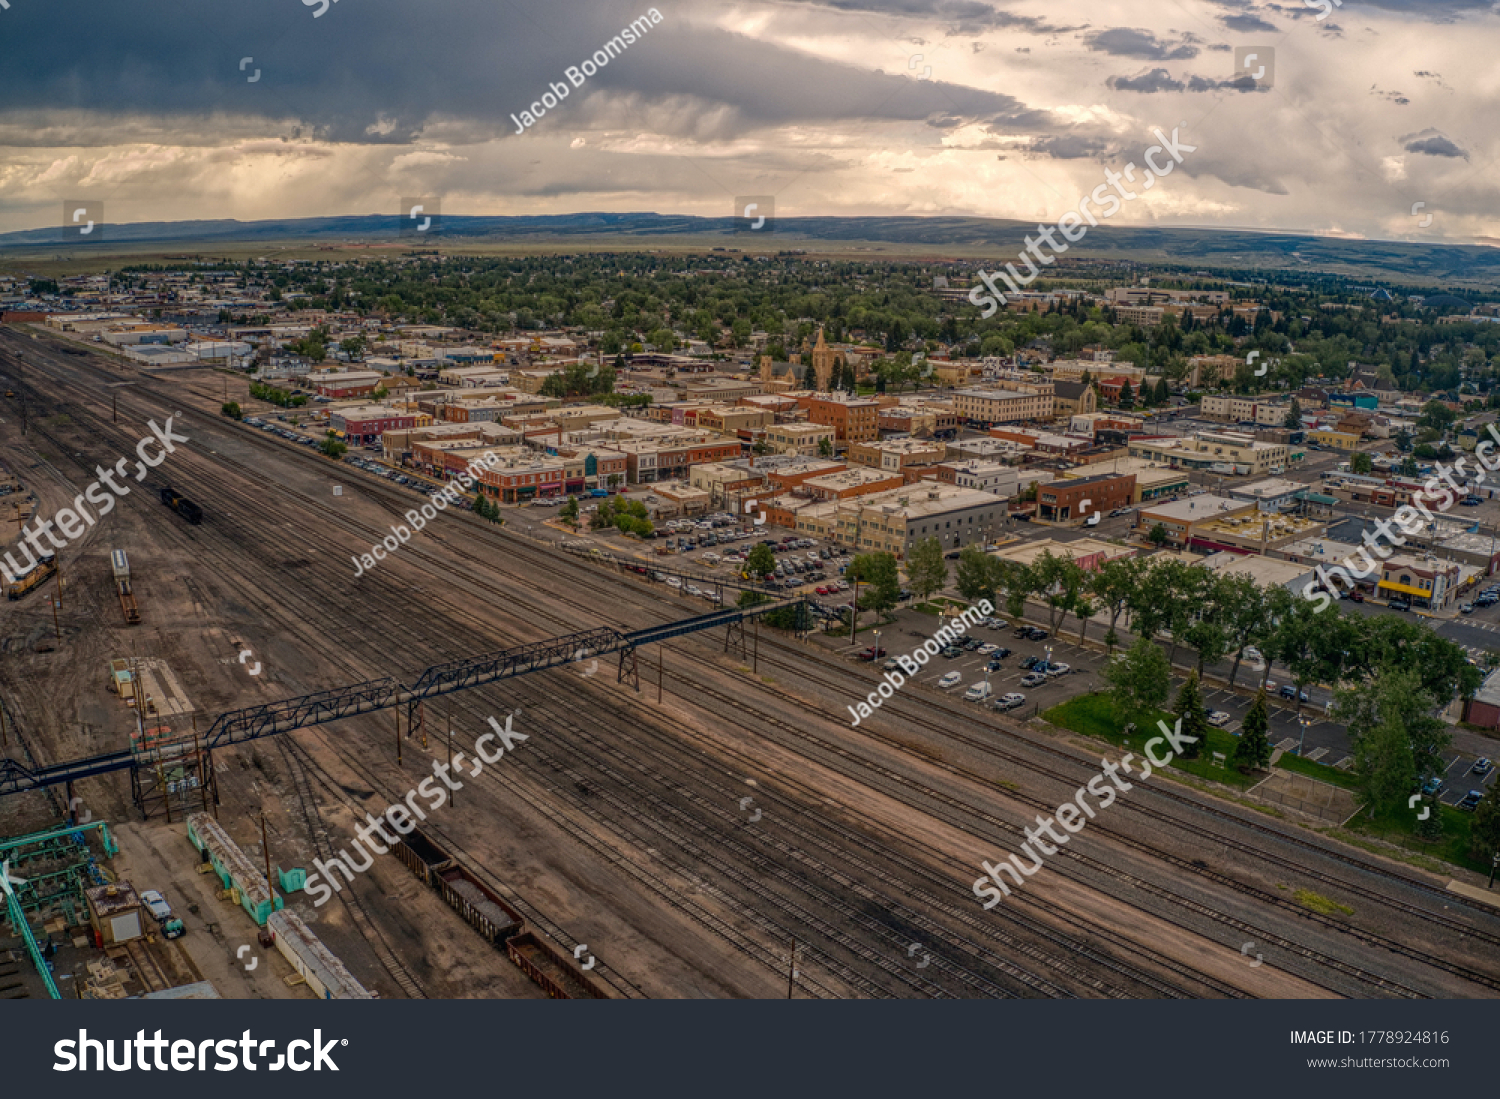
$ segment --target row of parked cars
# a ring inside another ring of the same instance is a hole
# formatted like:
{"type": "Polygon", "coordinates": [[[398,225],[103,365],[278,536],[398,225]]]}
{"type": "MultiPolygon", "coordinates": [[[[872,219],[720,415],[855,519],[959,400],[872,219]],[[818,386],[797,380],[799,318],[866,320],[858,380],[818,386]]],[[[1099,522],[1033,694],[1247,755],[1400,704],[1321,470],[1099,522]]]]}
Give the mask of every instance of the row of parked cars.
{"type": "Polygon", "coordinates": [[[355,455],[346,455],[345,462],[363,470],[405,486],[426,495],[431,495],[439,490],[439,488],[420,479],[401,474],[387,467],[355,455]]]}
{"type": "Polygon", "coordinates": [[[303,445],[316,446],[318,441],[310,437],[258,418],[245,418],[244,423],[263,431],[278,435],[286,440],[303,445]]]}
{"type": "Polygon", "coordinates": [[[1472,614],[1477,607],[1488,607],[1500,602],[1500,587],[1492,586],[1482,591],[1472,602],[1462,604],[1460,608],[1462,614],[1472,614]]]}
{"type": "MultiPolygon", "coordinates": [[[[1460,800],[1455,803],[1455,807],[1463,811],[1474,811],[1485,796],[1485,791],[1471,789],[1460,800]]],[[[1422,793],[1435,798],[1446,788],[1441,777],[1433,777],[1422,785],[1422,793]]],[[[1479,758],[1468,771],[1482,779],[1493,770],[1494,764],[1487,758],[1479,758]]]]}

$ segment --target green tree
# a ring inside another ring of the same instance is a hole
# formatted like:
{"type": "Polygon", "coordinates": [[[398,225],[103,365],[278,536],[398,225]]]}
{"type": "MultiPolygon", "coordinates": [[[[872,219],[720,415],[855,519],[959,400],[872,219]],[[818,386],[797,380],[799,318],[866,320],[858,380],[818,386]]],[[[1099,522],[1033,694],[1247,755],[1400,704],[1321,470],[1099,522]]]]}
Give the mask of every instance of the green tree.
{"type": "Polygon", "coordinates": [[[757,544],[751,550],[746,561],[746,571],[753,576],[762,578],[774,572],[776,567],[776,560],[771,548],[762,544],[757,544]]]}
{"type": "Polygon", "coordinates": [[[1441,768],[1439,753],[1451,742],[1444,723],[1436,714],[1436,702],[1422,687],[1415,672],[1400,670],[1382,674],[1369,684],[1336,688],[1331,716],[1346,725],[1353,746],[1354,770],[1365,803],[1371,814],[1400,809],[1425,776],[1438,774],[1441,768]]]}
{"type": "Polygon", "coordinates": [[[243,415],[241,407],[237,402],[227,402],[221,406],[221,415],[237,421],[242,419],[243,415]]]}
{"type": "Polygon", "coordinates": [[[1127,379],[1122,385],[1118,401],[1118,407],[1122,410],[1133,410],[1135,405],[1135,398],[1131,387],[1127,379]]]}
{"type": "Polygon", "coordinates": [[[1351,456],[1350,467],[1352,473],[1363,475],[1370,475],[1373,471],[1373,461],[1369,453],[1357,452],[1351,456]]]}
{"type": "Polygon", "coordinates": [[[1491,859],[1500,854],[1500,795],[1493,787],[1476,807],[1471,824],[1470,847],[1471,853],[1481,859],[1491,859]]]}
{"type": "Polygon", "coordinates": [[[911,589],[917,600],[923,602],[945,587],[948,581],[948,570],[939,538],[933,537],[918,541],[907,556],[906,569],[911,589]]]}
{"type": "Polygon", "coordinates": [[[956,587],[960,595],[971,605],[987,600],[993,605],[998,605],[999,572],[996,567],[997,560],[986,554],[977,546],[969,545],[961,549],[955,579],[956,587]]]}
{"type": "Polygon", "coordinates": [[[1263,687],[1258,693],[1243,721],[1240,738],[1233,751],[1231,762],[1240,772],[1247,773],[1253,770],[1262,770],[1269,766],[1272,753],[1272,747],[1268,738],[1269,718],[1266,692],[1263,687]]]}
{"type": "Polygon", "coordinates": [[[1146,720],[1166,703],[1170,689],[1170,668],[1165,655],[1157,644],[1141,637],[1128,649],[1110,658],[1101,676],[1108,685],[1117,715],[1134,720],[1146,720]]]}
{"type": "Polygon", "coordinates": [[[1184,742],[1182,756],[1188,759],[1197,759],[1207,739],[1210,728],[1206,718],[1198,674],[1191,670],[1179,691],[1173,711],[1180,725],[1180,734],[1184,742]]]}
{"type": "Polygon", "coordinates": [[[818,452],[820,457],[825,459],[833,457],[834,452],[834,445],[830,438],[825,436],[819,439],[818,446],[818,452]]]}
{"type": "Polygon", "coordinates": [[[1169,535],[1163,524],[1157,522],[1152,527],[1148,533],[1147,538],[1153,545],[1159,547],[1168,541],[1169,535]]]}
{"type": "Polygon", "coordinates": [[[339,348],[352,359],[362,358],[366,352],[367,346],[364,335],[356,335],[340,341],[339,348]]]}
{"type": "Polygon", "coordinates": [[[1042,553],[1033,563],[1031,571],[1033,593],[1040,596],[1047,606],[1049,615],[1049,632],[1056,633],[1060,617],[1073,611],[1086,582],[1086,574],[1071,556],[1055,555],[1048,550],[1042,553]]]}
{"type": "Polygon", "coordinates": [[[1143,572],[1147,565],[1143,559],[1130,557],[1108,560],[1089,575],[1087,590],[1109,614],[1109,625],[1105,641],[1111,653],[1118,642],[1116,628],[1119,618],[1139,583],[1143,572]]]}
{"type": "Polygon", "coordinates": [[[898,564],[894,554],[880,552],[856,555],[844,573],[848,580],[868,584],[866,605],[877,611],[884,612],[894,608],[899,600],[900,588],[898,564]]]}
{"type": "Polygon", "coordinates": [[[1293,398],[1284,421],[1284,427],[1294,430],[1299,430],[1303,427],[1301,403],[1295,398],[1293,398]]]}
{"type": "Polygon", "coordinates": [[[347,446],[337,438],[336,434],[331,429],[319,445],[320,451],[329,457],[335,459],[341,458],[347,451],[347,446]]]}
{"type": "Polygon", "coordinates": [[[580,511],[578,499],[574,496],[570,495],[558,514],[564,521],[576,526],[579,519],[580,511]]]}

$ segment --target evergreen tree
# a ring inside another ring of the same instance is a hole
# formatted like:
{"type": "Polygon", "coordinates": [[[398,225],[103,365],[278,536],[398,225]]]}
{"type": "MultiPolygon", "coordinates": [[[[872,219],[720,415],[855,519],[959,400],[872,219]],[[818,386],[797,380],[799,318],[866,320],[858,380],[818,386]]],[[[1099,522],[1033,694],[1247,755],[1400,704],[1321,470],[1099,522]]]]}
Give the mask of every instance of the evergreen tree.
{"type": "Polygon", "coordinates": [[[1190,672],[1178,693],[1173,712],[1180,722],[1180,734],[1184,741],[1182,755],[1185,759],[1197,759],[1206,741],[1210,728],[1207,723],[1197,671],[1190,672]],[[1197,738],[1188,742],[1187,737],[1197,738]]]}
{"type": "Polygon", "coordinates": [[[1253,770],[1263,770],[1269,765],[1272,749],[1268,737],[1269,719],[1266,692],[1262,689],[1258,693],[1243,722],[1240,739],[1235,748],[1231,760],[1232,764],[1242,772],[1247,773],[1253,770]]]}
{"type": "Polygon", "coordinates": [[[1134,393],[1127,379],[1122,385],[1119,398],[1118,405],[1121,410],[1133,410],[1135,403],[1134,393]]]}
{"type": "Polygon", "coordinates": [[[1491,859],[1500,854],[1500,794],[1492,787],[1476,807],[1471,824],[1471,852],[1480,859],[1491,859]]]}

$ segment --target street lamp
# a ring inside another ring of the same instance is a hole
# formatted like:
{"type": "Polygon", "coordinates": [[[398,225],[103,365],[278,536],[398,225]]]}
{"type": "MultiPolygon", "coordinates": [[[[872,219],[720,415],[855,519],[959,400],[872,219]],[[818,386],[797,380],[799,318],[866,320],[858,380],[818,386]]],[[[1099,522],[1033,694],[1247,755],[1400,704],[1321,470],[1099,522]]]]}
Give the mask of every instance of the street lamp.
{"type": "Polygon", "coordinates": [[[876,629],[873,632],[875,657],[872,658],[872,663],[881,655],[880,642],[880,630],[876,629]]]}
{"type": "Polygon", "coordinates": [[[1303,750],[1305,743],[1305,734],[1310,723],[1306,716],[1299,713],[1298,720],[1301,727],[1301,732],[1297,754],[1299,758],[1303,758],[1303,750]]]}

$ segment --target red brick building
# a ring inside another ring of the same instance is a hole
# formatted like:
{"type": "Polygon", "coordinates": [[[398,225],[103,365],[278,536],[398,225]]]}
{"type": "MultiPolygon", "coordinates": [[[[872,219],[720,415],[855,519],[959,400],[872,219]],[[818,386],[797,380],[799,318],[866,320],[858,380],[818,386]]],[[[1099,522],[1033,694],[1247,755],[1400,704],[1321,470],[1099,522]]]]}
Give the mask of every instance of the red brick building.
{"type": "Polygon", "coordinates": [[[1131,505],[1136,479],[1134,474],[1121,475],[1104,475],[1084,478],[1054,481],[1038,488],[1036,520],[1057,525],[1080,526],[1092,515],[1131,505]]]}

